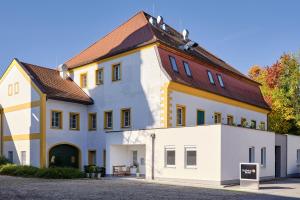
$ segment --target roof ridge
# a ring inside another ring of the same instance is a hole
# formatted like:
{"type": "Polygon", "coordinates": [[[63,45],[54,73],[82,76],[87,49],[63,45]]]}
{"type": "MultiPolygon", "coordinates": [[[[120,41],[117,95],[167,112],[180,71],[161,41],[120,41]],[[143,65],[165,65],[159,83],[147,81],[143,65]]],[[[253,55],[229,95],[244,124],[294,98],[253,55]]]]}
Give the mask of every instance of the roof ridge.
{"type": "Polygon", "coordinates": [[[77,54],[76,55],[71,57],[70,59],[65,62],[65,64],[70,61],[74,58],[81,54],[81,53],[85,52],[85,51],[93,46],[103,39],[107,37],[113,33],[114,31],[123,26],[135,17],[139,15],[139,14],[143,14],[143,16],[145,16],[145,12],[143,11],[144,10],[140,11],[134,15],[124,22],[122,23],[111,31],[109,32],[105,35],[96,41],[92,44],[88,46],[88,47],[81,51],[77,54]]]}
{"type": "Polygon", "coordinates": [[[49,70],[51,70],[59,72],[57,69],[47,67],[34,64],[26,62],[19,60],[19,62],[26,65],[27,63],[27,65],[31,65],[35,67],[41,68],[49,70]]]}

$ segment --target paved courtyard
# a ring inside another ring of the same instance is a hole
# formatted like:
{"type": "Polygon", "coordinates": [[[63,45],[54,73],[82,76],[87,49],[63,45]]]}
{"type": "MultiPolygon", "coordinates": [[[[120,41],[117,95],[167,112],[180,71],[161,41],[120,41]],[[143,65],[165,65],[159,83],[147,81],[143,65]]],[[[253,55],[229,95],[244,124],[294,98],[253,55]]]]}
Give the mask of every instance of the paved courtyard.
{"type": "MultiPolygon", "coordinates": [[[[93,180],[47,180],[43,179],[21,178],[5,176],[0,176],[0,199],[51,199],[55,200],[68,199],[129,199],[133,200],[140,199],[204,199],[218,200],[219,199],[266,199],[297,199],[297,198],[278,196],[280,194],[269,193],[271,194],[262,194],[250,193],[243,191],[234,191],[235,187],[228,189],[216,189],[197,187],[190,187],[179,185],[170,185],[166,184],[152,183],[142,180],[115,179],[93,180]]],[[[266,187],[272,186],[268,190],[272,190],[273,185],[266,185],[266,187]]],[[[300,182],[292,183],[296,186],[300,183],[300,182]]],[[[287,188],[291,188],[290,184],[287,188]]]]}

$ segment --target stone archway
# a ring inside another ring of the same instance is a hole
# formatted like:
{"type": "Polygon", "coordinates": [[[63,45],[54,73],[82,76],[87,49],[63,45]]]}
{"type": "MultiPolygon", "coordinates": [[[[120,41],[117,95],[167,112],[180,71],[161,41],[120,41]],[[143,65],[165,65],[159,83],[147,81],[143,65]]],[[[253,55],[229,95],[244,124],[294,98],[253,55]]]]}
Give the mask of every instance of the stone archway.
{"type": "Polygon", "coordinates": [[[76,147],[72,145],[68,144],[60,144],[52,147],[49,152],[49,167],[54,167],[52,166],[59,167],[68,167],[79,168],[80,163],[80,150],[76,147]]]}

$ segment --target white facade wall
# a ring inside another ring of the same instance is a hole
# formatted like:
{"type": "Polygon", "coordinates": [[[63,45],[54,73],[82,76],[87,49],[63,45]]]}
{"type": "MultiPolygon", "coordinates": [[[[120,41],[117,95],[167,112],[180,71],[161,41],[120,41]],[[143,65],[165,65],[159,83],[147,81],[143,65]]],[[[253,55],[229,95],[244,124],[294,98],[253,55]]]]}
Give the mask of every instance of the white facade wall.
{"type": "Polygon", "coordinates": [[[260,168],[260,178],[273,178],[275,175],[275,134],[270,132],[229,126],[223,125],[221,128],[221,142],[222,140],[221,149],[221,159],[222,157],[221,166],[221,180],[225,182],[229,180],[238,180],[240,176],[239,175],[239,164],[242,162],[249,163],[249,148],[254,147],[255,149],[255,162],[260,164],[261,160],[261,148],[266,147],[266,166],[260,168]]]}
{"type": "Polygon", "coordinates": [[[256,120],[257,129],[260,123],[264,121],[267,128],[267,115],[265,114],[246,109],[239,107],[233,106],[219,102],[203,98],[190,95],[175,91],[172,91],[170,95],[172,99],[171,101],[172,105],[172,124],[174,128],[176,125],[176,106],[177,104],[181,105],[186,106],[186,126],[195,126],[197,122],[197,109],[204,110],[205,112],[205,124],[214,124],[214,112],[222,113],[222,124],[227,124],[227,115],[232,115],[234,118],[234,123],[238,125],[241,123],[241,117],[246,118],[250,126],[251,120],[256,120]]]}
{"type": "Polygon", "coordinates": [[[300,136],[288,135],[287,136],[287,175],[290,176],[300,176],[300,161],[298,164],[297,159],[297,149],[300,149],[300,136]]]}

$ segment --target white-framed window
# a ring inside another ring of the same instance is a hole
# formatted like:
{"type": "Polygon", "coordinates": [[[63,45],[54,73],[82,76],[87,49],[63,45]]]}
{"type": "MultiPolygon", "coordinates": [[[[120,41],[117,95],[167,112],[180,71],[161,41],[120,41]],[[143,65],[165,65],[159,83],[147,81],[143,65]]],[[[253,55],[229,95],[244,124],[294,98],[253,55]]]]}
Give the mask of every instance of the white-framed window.
{"type": "Polygon", "coordinates": [[[211,84],[215,84],[212,74],[209,70],[207,72],[209,80],[211,84]]]}
{"type": "Polygon", "coordinates": [[[224,83],[221,75],[219,74],[217,74],[217,76],[220,86],[224,88],[224,83]]]}
{"type": "Polygon", "coordinates": [[[89,113],[89,125],[88,123],[89,127],[89,130],[96,130],[97,128],[97,113],[89,113]]]}
{"type": "Polygon", "coordinates": [[[104,112],[104,128],[107,129],[112,129],[113,127],[113,112],[111,111],[108,111],[104,112]]]}
{"type": "Polygon", "coordinates": [[[13,151],[8,151],[8,159],[12,164],[14,160],[13,159],[13,151]]]}
{"type": "Polygon", "coordinates": [[[250,147],[249,150],[249,163],[254,163],[255,161],[255,147],[250,147]]]}
{"type": "Polygon", "coordinates": [[[169,146],[165,147],[165,167],[175,167],[176,165],[176,157],[175,159],[176,154],[175,147],[173,146],[169,146]]]}
{"type": "Polygon", "coordinates": [[[262,167],[266,167],[266,147],[262,147],[264,148],[261,148],[261,162],[260,163],[262,167]]]}
{"type": "Polygon", "coordinates": [[[173,71],[178,72],[178,67],[177,66],[176,59],[174,57],[170,56],[169,57],[170,61],[173,71]]]}
{"type": "Polygon", "coordinates": [[[62,129],[62,111],[51,111],[51,128],[56,129],[62,129]]]}
{"type": "Polygon", "coordinates": [[[112,66],[112,81],[117,81],[121,80],[121,64],[119,63],[120,64],[116,64],[112,66]]]}
{"type": "Polygon", "coordinates": [[[79,130],[80,128],[80,114],[78,113],[70,113],[69,116],[69,129],[72,130],[79,130]]]}
{"type": "Polygon", "coordinates": [[[189,65],[187,62],[183,61],[184,68],[187,75],[187,76],[191,77],[192,75],[189,65]]]}
{"type": "Polygon", "coordinates": [[[124,109],[121,109],[121,122],[122,128],[127,128],[131,127],[131,110],[128,108],[124,109]]]}
{"type": "Polygon", "coordinates": [[[300,149],[297,149],[297,163],[300,164],[300,149]]]}
{"type": "Polygon", "coordinates": [[[88,82],[87,77],[87,73],[82,73],[80,76],[80,87],[83,88],[87,88],[88,82]]]}
{"type": "Polygon", "coordinates": [[[197,166],[197,150],[195,146],[186,146],[185,149],[185,167],[188,168],[196,168],[197,166]]]}
{"type": "Polygon", "coordinates": [[[21,151],[21,165],[26,165],[26,151],[21,151]]]}
{"type": "Polygon", "coordinates": [[[185,126],[185,107],[186,106],[178,105],[176,107],[176,125],[179,126],[185,126]]]}

